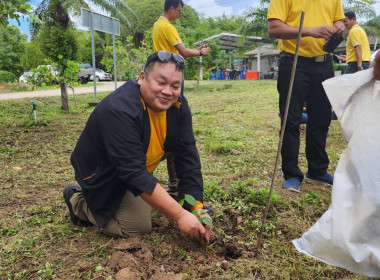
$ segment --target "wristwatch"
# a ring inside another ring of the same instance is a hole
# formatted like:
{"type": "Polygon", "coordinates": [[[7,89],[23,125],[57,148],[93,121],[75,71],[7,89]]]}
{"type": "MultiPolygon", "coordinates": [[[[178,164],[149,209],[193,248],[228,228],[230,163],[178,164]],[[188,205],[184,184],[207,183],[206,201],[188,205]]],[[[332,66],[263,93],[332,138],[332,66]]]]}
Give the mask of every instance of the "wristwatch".
{"type": "Polygon", "coordinates": [[[200,51],[200,56],[203,56],[204,54],[202,48],[200,51]]]}

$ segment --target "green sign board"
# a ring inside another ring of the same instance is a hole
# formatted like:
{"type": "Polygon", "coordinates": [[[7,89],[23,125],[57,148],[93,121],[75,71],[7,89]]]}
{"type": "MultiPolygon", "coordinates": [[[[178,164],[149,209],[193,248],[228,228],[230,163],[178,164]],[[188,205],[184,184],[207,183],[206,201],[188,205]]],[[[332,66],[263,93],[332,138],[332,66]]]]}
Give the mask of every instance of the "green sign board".
{"type": "Polygon", "coordinates": [[[235,66],[238,65],[243,65],[243,59],[234,59],[233,63],[235,66]]]}

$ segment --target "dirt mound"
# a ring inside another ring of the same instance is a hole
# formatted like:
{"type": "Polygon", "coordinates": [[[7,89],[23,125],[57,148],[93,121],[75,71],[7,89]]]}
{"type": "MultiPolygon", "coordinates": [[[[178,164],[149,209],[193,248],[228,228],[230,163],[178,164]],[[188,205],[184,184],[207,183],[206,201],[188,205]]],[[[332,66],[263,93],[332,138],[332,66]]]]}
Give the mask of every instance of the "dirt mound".
{"type": "Polygon", "coordinates": [[[111,256],[106,264],[109,270],[113,272],[116,280],[126,279],[176,280],[189,279],[183,273],[183,271],[197,271],[203,266],[218,263],[222,269],[227,269],[229,262],[239,258],[244,254],[246,256],[248,252],[240,245],[231,241],[224,240],[215,233],[212,234],[210,244],[208,244],[183,238],[175,224],[164,216],[159,216],[152,221],[153,230],[151,234],[155,236],[153,239],[143,235],[131,235],[126,238],[115,239],[109,242],[104,251],[111,256]]]}

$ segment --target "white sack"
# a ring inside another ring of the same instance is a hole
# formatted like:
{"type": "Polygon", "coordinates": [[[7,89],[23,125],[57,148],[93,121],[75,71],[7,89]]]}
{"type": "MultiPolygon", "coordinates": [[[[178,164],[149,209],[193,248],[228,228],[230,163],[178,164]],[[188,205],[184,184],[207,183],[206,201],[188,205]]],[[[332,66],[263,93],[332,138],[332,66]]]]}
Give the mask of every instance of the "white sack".
{"type": "Polygon", "coordinates": [[[328,97],[342,125],[343,131],[349,146],[343,151],[334,176],[334,182],[332,192],[332,202],[329,208],[319,220],[300,238],[292,241],[297,250],[328,264],[344,268],[353,272],[373,277],[380,277],[380,81],[374,81],[372,69],[344,75],[327,80],[323,84],[328,97]]]}

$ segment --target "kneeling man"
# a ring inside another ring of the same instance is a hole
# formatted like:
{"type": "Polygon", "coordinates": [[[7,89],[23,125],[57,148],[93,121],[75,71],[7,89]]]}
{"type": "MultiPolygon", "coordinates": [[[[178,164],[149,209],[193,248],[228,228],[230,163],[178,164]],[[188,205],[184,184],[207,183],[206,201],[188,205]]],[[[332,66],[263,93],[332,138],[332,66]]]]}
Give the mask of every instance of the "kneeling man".
{"type": "Polygon", "coordinates": [[[80,186],[69,184],[64,191],[64,199],[69,209],[71,221],[75,224],[96,225],[100,231],[112,236],[121,237],[126,236],[130,233],[147,233],[151,231],[151,207],[155,208],[177,223],[179,230],[186,236],[192,238],[201,238],[209,242],[211,227],[200,223],[196,217],[188,211],[191,207],[189,205],[182,207],[164,189],[152,174],[161,160],[170,154],[174,154],[175,168],[180,180],[178,197],[182,198],[185,194],[191,194],[197,201],[197,205],[192,210],[196,209],[202,218],[209,215],[203,214],[203,182],[200,162],[192,127],[192,117],[186,98],[180,94],[185,60],[179,55],[161,50],[150,55],[138,79],[129,81],[101,101],[92,112],[71,156],[71,162],[75,171],[75,177],[80,186]]]}

